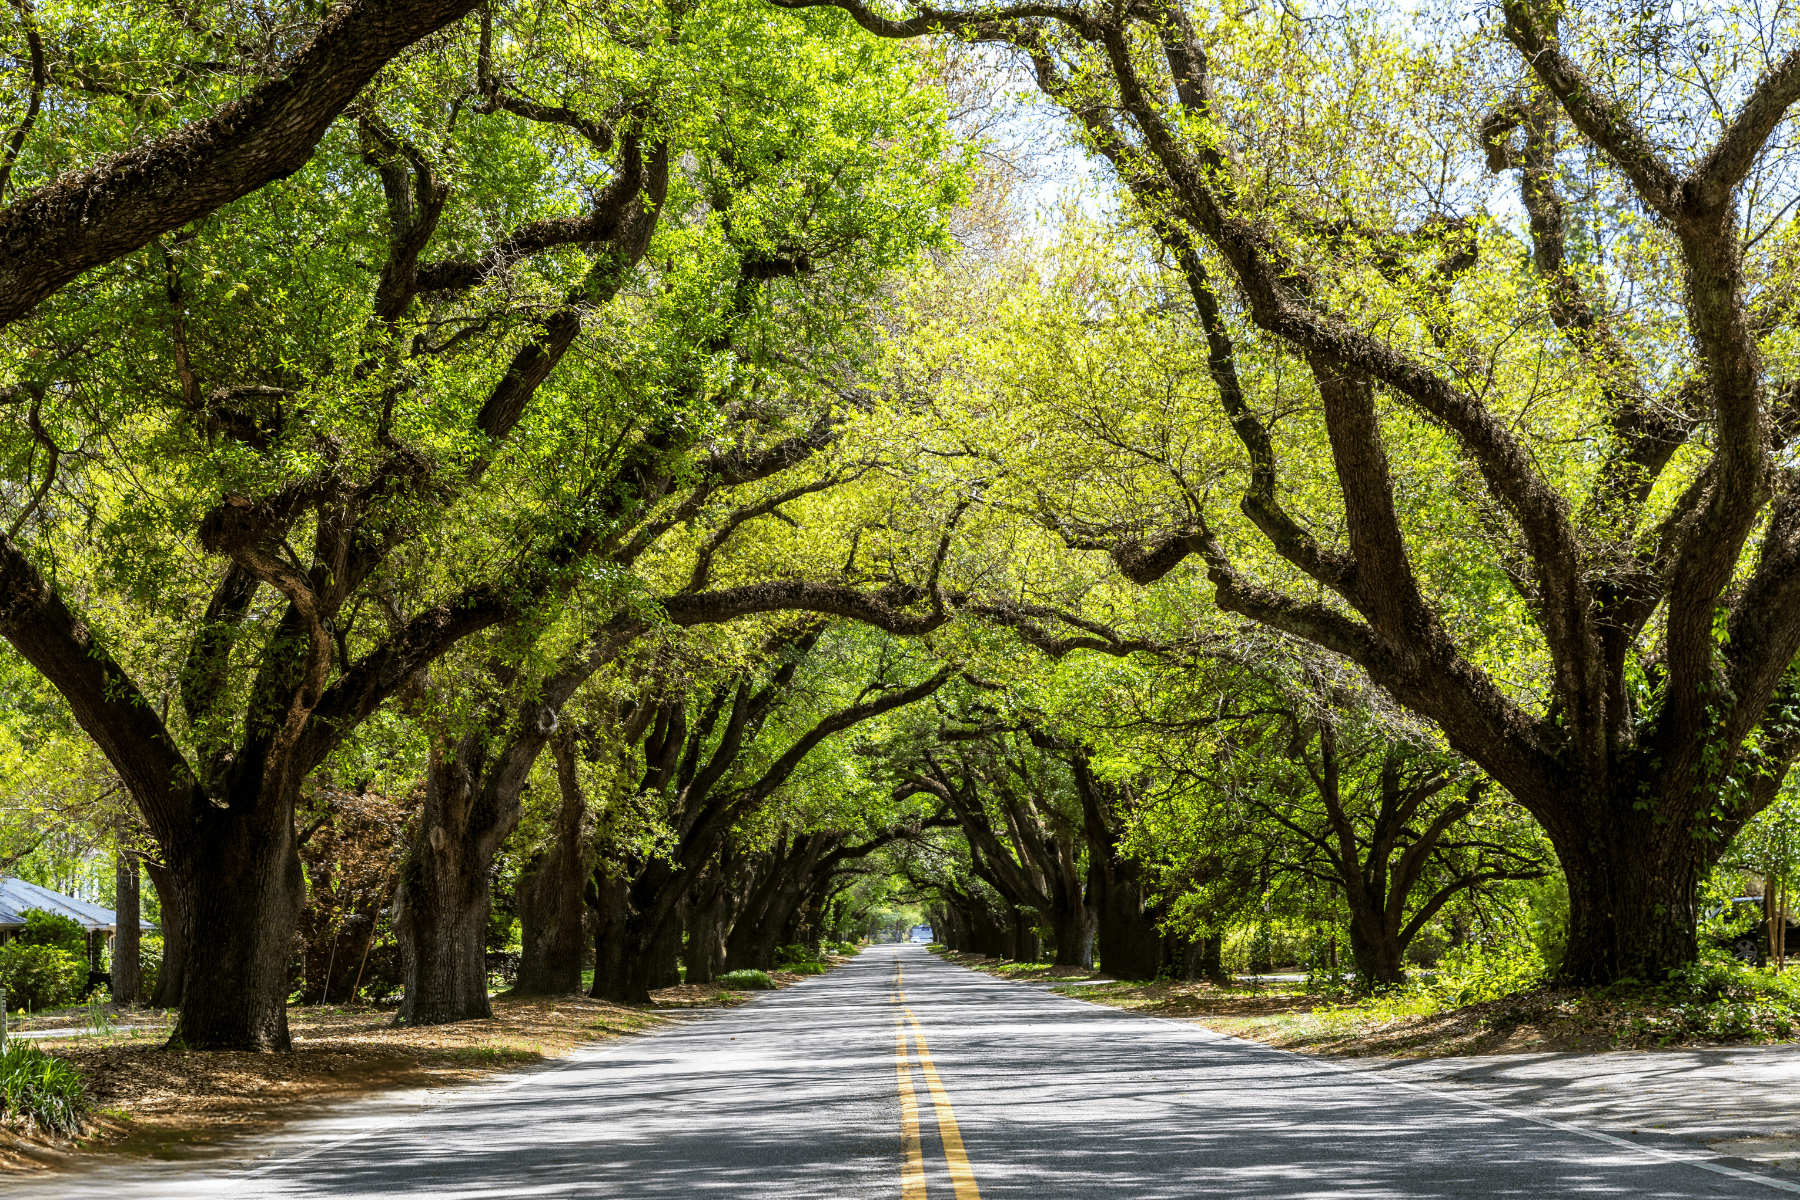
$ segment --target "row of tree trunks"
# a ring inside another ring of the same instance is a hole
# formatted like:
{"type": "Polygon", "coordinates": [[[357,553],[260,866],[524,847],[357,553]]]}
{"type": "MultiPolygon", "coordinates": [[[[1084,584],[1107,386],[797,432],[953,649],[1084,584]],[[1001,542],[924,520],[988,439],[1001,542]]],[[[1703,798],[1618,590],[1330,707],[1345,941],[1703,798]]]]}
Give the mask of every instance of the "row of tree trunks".
{"type": "Polygon", "coordinates": [[[1148,901],[1139,863],[1120,857],[1113,861],[1097,891],[1097,944],[1099,965],[1107,974],[1118,979],[1147,980],[1155,978],[1164,970],[1167,940],[1159,928],[1164,915],[1160,907],[1148,901]]]}
{"type": "Polygon", "coordinates": [[[727,940],[726,970],[770,969],[784,936],[791,936],[793,917],[806,902],[814,884],[813,869],[837,838],[830,834],[810,833],[783,837],[761,865],[758,878],[727,940]]]}

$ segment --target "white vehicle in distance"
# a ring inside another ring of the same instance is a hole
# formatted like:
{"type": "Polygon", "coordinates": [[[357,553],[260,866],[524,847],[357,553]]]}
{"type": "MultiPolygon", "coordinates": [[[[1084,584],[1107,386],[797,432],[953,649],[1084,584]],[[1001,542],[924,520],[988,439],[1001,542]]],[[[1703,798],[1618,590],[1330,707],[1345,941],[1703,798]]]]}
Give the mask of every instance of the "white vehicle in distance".
{"type": "Polygon", "coordinates": [[[910,941],[916,943],[930,943],[932,939],[932,930],[930,926],[922,925],[913,927],[910,933],[910,941]]]}

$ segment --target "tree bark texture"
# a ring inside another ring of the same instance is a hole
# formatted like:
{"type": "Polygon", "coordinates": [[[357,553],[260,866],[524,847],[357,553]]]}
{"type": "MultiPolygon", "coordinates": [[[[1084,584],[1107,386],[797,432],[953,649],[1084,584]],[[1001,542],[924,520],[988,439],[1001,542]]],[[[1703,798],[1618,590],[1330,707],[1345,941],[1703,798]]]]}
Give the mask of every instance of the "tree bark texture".
{"type": "Polygon", "coordinates": [[[121,845],[115,856],[115,918],[116,922],[111,965],[111,994],[115,1005],[134,1005],[141,1000],[142,969],[140,940],[141,935],[140,872],[137,854],[121,845]]]}
{"type": "Polygon", "coordinates": [[[162,923],[163,952],[156,983],[148,1002],[151,1007],[168,1010],[180,1006],[186,954],[186,922],[181,916],[181,899],[175,887],[172,875],[161,865],[146,858],[139,860],[144,873],[148,875],[157,894],[162,923]]]}
{"type": "MultiPolygon", "coordinates": [[[[491,907],[491,872],[494,855],[518,821],[517,792],[508,800],[493,786],[484,787],[483,730],[469,733],[449,752],[435,745],[430,757],[425,798],[413,839],[401,868],[393,925],[401,950],[406,992],[395,1022],[404,1025],[430,1025],[491,1017],[485,942],[491,907]]],[[[555,727],[554,713],[544,713],[545,735],[555,727]]]]}
{"type": "Polygon", "coordinates": [[[182,948],[179,1018],[169,1041],[173,1047],[280,1052],[291,1048],[286,1009],[293,933],[305,896],[305,881],[296,849],[291,802],[271,812],[245,814],[214,809],[176,849],[169,870],[176,896],[182,948]]]}

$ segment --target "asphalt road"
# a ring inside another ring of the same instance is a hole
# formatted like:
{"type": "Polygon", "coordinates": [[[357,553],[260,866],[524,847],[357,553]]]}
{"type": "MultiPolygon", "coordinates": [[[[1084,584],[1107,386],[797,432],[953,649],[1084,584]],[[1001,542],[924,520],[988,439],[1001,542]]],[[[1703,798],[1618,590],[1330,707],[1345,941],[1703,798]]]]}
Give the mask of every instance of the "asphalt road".
{"type": "Polygon", "coordinates": [[[301,1128],[229,1162],[121,1166],[51,1183],[42,1177],[10,1184],[44,1200],[165,1196],[396,1197],[756,1197],[911,1200],[1147,1200],[1152,1197],[1406,1198],[1543,1196],[1758,1197],[1800,1192],[1794,1179],[1659,1131],[1603,1133],[1464,1091],[1291,1056],[1174,1021],[1132,1016],[942,964],[917,946],[883,946],[816,980],[655,1034],[598,1047],[554,1068],[458,1091],[412,1111],[375,1110],[301,1128]]]}

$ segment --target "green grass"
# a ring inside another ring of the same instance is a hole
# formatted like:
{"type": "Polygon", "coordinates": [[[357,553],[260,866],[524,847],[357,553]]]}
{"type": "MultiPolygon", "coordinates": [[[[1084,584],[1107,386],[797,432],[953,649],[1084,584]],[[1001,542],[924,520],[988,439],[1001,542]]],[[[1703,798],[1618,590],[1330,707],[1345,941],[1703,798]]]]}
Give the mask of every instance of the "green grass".
{"type": "Polygon", "coordinates": [[[801,975],[821,975],[826,973],[827,967],[822,963],[805,962],[793,964],[780,969],[788,972],[801,975]]]}
{"type": "Polygon", "coordinates": [[[752,969],[743,969],[723,974],[716,978],[716,983],[725,988],[752,990],[766,990],[774,988],[774,983],[764,971],[752,969]]]}
{"type": "Polygon", "coordinates": [[[67,1061],[47,1054],[28,1042],[14,1041],[0,1057],[0,1111],[10,1117],[26,1119],[46,1131],[70,1138],[80,1134],[91,1106],[85,1087],[74,1067],[67,1061]]]}

